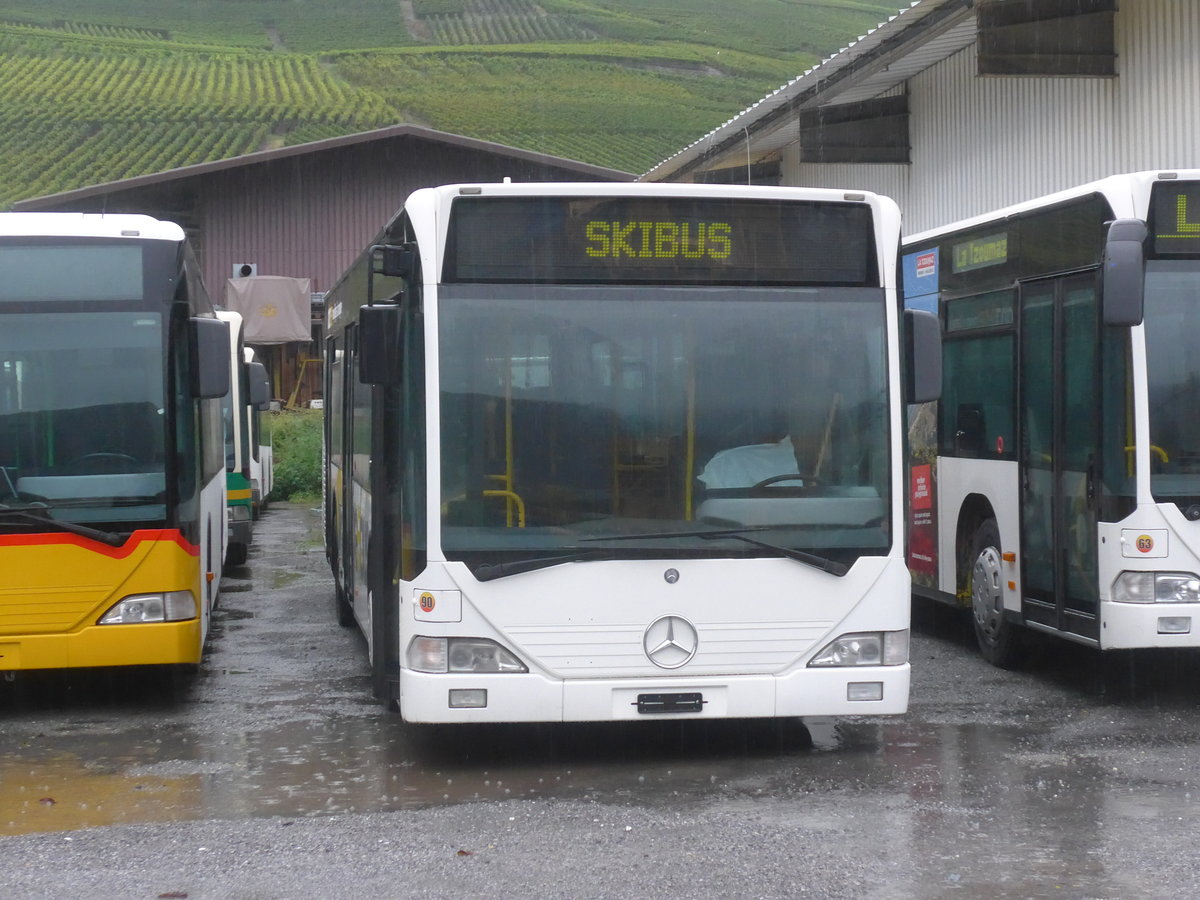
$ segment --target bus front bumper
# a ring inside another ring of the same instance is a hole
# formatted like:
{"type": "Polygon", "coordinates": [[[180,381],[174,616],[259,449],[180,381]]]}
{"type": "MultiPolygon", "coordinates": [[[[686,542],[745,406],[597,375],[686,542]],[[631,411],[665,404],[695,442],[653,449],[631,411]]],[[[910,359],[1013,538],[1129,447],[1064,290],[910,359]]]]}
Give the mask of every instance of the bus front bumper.
{"type": "Polygon", "coordinates": [[[1200,648],[1200,603],[1129,603],[1101,601],[1100,647],[1104,650],[1148,648],[1200,648]]]}
{"type": "Polygon", "coordinates": [[[667,718],[694,719],[796,717],[858,715],[899,715],[907,711],[911,667],[907,664],[898,666],[815,669],[801,669],[785,675],[718,676],[564,681],[533,673],[488,675],[426,674],[404,669],[400,679],[400,709],[403,720],[418,723],[519,722],[582,722],[648,720],[667,718]]]}
{"type": "Polygon", "coordinates": [[[202,650],[199,619],[178,622],[93,626],[68,634],[26,635],[0,635],[0,671],[95,667],[180,664],[193,665],[199,663],[202,650]]]}

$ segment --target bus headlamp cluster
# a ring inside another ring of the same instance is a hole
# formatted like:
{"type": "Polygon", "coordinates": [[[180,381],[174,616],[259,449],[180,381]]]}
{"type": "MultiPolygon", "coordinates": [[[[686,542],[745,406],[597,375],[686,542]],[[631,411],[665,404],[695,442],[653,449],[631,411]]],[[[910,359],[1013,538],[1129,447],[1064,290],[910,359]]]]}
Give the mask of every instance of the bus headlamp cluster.
{"type": "Polygon", "coordinates": [[[807,665],[814,667],[896,666],[908,663],[909,649],[909,630],[889,632],[852,633],[841,635],[823,648],[807,665]]]}
{"type": "Polygon", "coordinates": [[[197,606],[193,593],[186,590],[161,593],[132,595],[123,599],[108,610],[98,622],[100,625],[156,623],[188,620],[197,617],[197,606]]]}
{"type": "Polygon", "coordinates": [[[1148,572],[1125,571],[1118,576],[1113,585],[1112,598],[1115,602],[1138,603],[1200,603],[1200,576],[1190,573],[1148,572]]]}
{"type": "Polygon", "coordinates": [[[417,671],[436,674],[453,673],[524,673],[529,670],[516,656],[495,642],[487,639],[473,638],[442,638],[418,636],[410,643],[407,653],[408,668],[417,671]]]}

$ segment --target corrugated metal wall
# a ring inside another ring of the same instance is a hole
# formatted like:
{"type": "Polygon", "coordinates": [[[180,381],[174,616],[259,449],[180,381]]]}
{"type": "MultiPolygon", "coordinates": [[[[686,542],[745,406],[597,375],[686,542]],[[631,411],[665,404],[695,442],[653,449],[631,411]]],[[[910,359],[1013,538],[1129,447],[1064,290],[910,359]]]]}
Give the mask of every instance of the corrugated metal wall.
{"type": "Polygon", "coordinates": [[[913,233],[1118,172],[1199,166],[1200,154],[1200,0],[1123,0],[1116,18],[1117,78],[977,77],[974,45],[908,81],[912,157],[911,166],[799,164],[795,152],[784,152],[784,183],[869,189],[894,197],[904,212],[906,233],[913,233]]]}
{"type": "Polygon", "coordinates": [[[282,275],[311,278],[313,291],[326,291],[377,234],[414,189],[459,181],[498,181],[507,176],[516,181],[580,180],[579,173],[465,148],[410,138],[398,138],[291,157],[204,175],[198,216],[203,243],[199,255],[206,283],[214,297],[222,297],[234,263],[255,263],[258,275],[282,275]]]}

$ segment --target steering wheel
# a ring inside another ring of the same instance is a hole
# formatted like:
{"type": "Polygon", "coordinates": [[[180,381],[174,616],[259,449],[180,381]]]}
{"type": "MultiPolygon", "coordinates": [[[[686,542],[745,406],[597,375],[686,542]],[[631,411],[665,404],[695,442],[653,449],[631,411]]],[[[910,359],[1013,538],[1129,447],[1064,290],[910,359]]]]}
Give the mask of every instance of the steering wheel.
{"type": "Polygon", "coordinates": [[[821,483],[817,478],[811,475],[802,473],[793,473],[772,476],[762,480],[752,486],[751,490],[767,487],[774,484],[783,482],[800,480],[803,481],[803,485],[795,485],[799,487],[815,486],[821,483]]]}
{"type": "Polygon", "coordinates": [[[94,452],[76,458],[67,463],[65,467],[70,470],[81,469],[94,471],[98,474],[119,474],[129,472],[133,466],[138,466],[138,460],[129,454],[117,452],[94,452]]]}

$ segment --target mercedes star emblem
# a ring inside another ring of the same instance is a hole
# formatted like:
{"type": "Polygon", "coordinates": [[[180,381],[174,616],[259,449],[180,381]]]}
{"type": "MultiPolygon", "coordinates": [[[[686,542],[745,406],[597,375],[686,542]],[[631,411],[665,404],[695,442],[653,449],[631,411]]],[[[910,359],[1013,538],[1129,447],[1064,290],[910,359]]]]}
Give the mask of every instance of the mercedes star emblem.
{"type": "Polygon", "coordinates": [[[667,615],[657,619],[648,626],[644,635],[643,644],[647,657],[656,665],[665,669],[674,669],[682,667],[694,657],[698,646],[698,634],[696,628],[685,618],[675,615],[667,615]]]}

